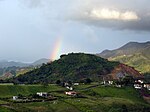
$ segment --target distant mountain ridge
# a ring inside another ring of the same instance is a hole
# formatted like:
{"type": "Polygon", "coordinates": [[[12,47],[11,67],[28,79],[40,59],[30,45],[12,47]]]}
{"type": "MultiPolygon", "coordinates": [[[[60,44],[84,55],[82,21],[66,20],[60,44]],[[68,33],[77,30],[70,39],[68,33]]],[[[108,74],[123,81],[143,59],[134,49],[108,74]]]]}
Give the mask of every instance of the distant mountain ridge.
{"type": "Polygon", "coordinates": [[[0,68],[4,68],[16,66],[17,67],[26,67],[30,65],[30,64],[20,62],[10,61],[0,61],[0,68]]]}
{"type": "Polygon", "coordinates": [[[43,62],[45,64],[50,62],[50,60],[45,58],[40,59],[38,60],[33,63],[24,63],[11,61],[1,60],[0,63],[0,79],[5,79],[10,78],[14,76],[17,76],[23,74],[32,70],[36,67],[38,67],[42,66],[43,62]]]}
{"type": "Polygon", "coordinates": [[[51,62],[51,60],[49,59],[43,58],[41,59],[40,59],[32,63],[31,65],[35,66],[40,65],[44,63],[45,64],[51,62]]]}
{"type": "Polygon", "coordinates": [[[150,41],[143,43],[134,42],[130,42],[119,48],[114,50],[106,50],[97,55],[107,59],[115,61],[119,61],[119,62],[127,64],[127,65],[135,67],[136,69],[142,73],[150,72],[150,41]]]}
{"type": "Polygon", "coordinates": [[[117,56],[126,55],[132,55],[136,53],[141,53],[147,57],[150,58],[150,41],[148,42],[142,43],[134,42],[130,42],[126,44],[118,49],[114,50],[105,50],[101,53],[97,55],[100,55],[101,57],[108,58],[112,58],[117,56]]]}
{"type": "Polygon", "coordinates": [[[34,66],[38,66],[44,63],[46,64],[46,63],[50,62],[50,59],[49,59],[44,58],[40,59],[32,63],[25,63],[12,61],[2,60],[0,62],[0,68],[4,68],[16,66],[14,67],[25,67],[34,66]]]}

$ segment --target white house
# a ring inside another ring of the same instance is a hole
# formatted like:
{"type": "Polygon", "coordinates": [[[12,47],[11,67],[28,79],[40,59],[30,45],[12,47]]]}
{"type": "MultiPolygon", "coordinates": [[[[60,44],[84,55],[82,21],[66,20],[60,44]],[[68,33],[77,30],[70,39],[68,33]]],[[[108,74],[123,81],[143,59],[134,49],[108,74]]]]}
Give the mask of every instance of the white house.
{"type": "Polygon", "coordinates": [[[74,83],[74,86],[78,86],[80,84],[78,83],[74,83]]]}
{"type": "Polygon", "coordinates": [[[148,89],[149,91],[150,89],[150,84],[144,84],[144,87],[148,89]]]}
{"type": "Polygon", "coordinates": [[[134,81],[136,82],[134,83],[139,83],[143,84],[145,82],[143,80],[139,79],[134,81]]]}
{"type": "Polygon", "coordinates": [[[71,87],[67,86],[66,88],[72,91],[73,89],[73,87],[71,87]]]}
{"type": "Polygon", "coordinates": [[[65,92],[66,95],[73,96],[77,95],[77,92],[71,91],[67,92],[65,92]]]}
{"type": "Polygon", "coordinates": [[[48,95],[48,93],[46,92],[37,92],[37,95],[43,97],[47,97],[48,95]]]}
{"type": "Polygon", "coordinates": [[[123,85],[117,84],[116,87],[121,88],[122,86],[123,85]]]}
{"type": "Polygon", "coordinates": [[[138,84],[134,84],[134,88],[139,89],[143,88],[142,87],[142,85],[137,83],[138,84]]]}
{"type": "Polygon", "coordinates": [[[108,82],[111,86],[113,83],[113,81],[108,81],[108,82]]]}
{"type": "Polygon", "coordinates": [[[18,98],[18,96],[13,96],[13,100],[17,100],[18,98]]]}

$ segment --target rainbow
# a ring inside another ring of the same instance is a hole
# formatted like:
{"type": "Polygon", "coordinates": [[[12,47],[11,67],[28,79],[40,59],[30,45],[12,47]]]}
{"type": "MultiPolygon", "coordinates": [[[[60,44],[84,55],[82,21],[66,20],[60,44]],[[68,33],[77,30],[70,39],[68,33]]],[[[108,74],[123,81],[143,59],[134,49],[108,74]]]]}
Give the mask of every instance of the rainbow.
{"type": "Polygon", "coordinates": [[[59,55],[61,50],[62,38],[60,35],[55,41],[55,43],[51,54],[50,59],[53,61],[59,58],[59,55]]]}

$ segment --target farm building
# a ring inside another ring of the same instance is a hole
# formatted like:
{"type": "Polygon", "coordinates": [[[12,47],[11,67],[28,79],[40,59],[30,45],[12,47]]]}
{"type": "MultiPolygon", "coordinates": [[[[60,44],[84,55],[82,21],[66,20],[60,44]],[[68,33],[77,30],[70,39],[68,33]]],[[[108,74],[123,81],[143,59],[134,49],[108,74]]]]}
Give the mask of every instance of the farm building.
{"type": "Polygon", "coordinates": [[[65,92],[66,95],[73,96],[77,95],[77,92],[73,91],[68,91],[70,92],[65,92]]]}
{"type": "Polygon", "coordinates": [[[37,95],[43,97],[47,97],[48,95],[48,93],[46,92],[37,92],[37,95]]]}

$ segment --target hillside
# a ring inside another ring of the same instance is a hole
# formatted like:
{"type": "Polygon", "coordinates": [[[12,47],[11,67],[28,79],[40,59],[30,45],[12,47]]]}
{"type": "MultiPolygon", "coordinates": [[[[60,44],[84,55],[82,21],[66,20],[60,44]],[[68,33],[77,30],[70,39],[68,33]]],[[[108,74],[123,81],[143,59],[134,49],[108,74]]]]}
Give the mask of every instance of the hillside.
{"type": "Polygon", "coordinates": [[[93,80],[98,80],[98,76],[101,75],[105,75],[110,73],[114,68],[116,66],[120,63],[116,62],[110,62],[106,59],[101,58],[97,56],[89,54],[77,53],[73,53],[66,55],[62,55],[60,59],[48,64],[46,64],[37,69],[34,70],[16,78],[17,81],[21,82],[34,83],[32,82],[36,83],[44,81],[51,82],[56,82],[56,80],[62,80],[70,81],[68,80],[75,81],[80,81],[86,78],[90,78],[93,80]]]}
{"type": "Polygon", "coordinates": [[[23,74],[32,70],[36,67],[40,67],[43,63],[45,64],[51,61],[48,59],[43,58],[41,59],[40,59],[32,63],[25,63],[17,62],[9,61],[11,62],[7,61],[0,61],[0,79],[4,79],[2,80],[6,79],[16,76],[23,74]]]}
{"type": "Polygon", "coordinates": [[[128,43],[120,48],[119,48],[115,50],[106,50],[99,54],[96,55],[103,57],[104,58],[106,58],[113,61],[118,61],[122,63],[126,64],[130,66],[135,67],[135,69],[141,72],[141,73],[145,73],[150,72],[150,46],[150,42],[142,43],[135,42],[132,42],[128,43]]]}
{"type": "Polygon", "coordinates": [[[33,70],[34,67],[16,67],[14,66],[12,67],[0,68],[0,79],[4,80],[10,78],[23,74],[32,70],[33,70]]]}
{"type": "MultiPolygon", "coordinates": [[[[97,81],[101,80],[103,76],[110,75],[114,69],[120,65],[118,62],[112,62],[97,56],[89,54],[79,53],[73,53],[66,55],[62,55],[60,59],[48,64],[46,64],[37,69],[34,70],[17,77],[14,81],[16,82],[25,83],[36,83],[43,82],[54,83],[58,80],[65,81],[80,81],[84,80],[88,78],[92,79],[93,81],[97,81]]],[[[131,75],[137,78],[136,73],[138,76],[139,78],[140,74],[138,75],[136,70],[135,71],[133,67],[131,71],[131,69],[127,69],[132,67],[128,67],[121,68],[120,71],[117,71],[116,74],[120,73],[124,73],[126,75],[131,75]],[[134,71],[136,72],[131,72],[134,71]]]]}

